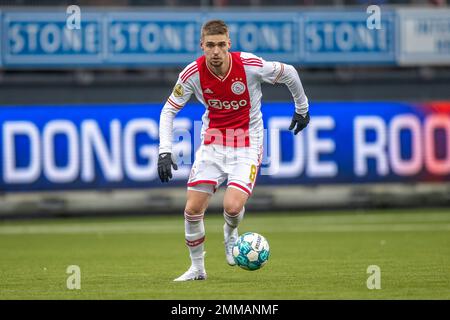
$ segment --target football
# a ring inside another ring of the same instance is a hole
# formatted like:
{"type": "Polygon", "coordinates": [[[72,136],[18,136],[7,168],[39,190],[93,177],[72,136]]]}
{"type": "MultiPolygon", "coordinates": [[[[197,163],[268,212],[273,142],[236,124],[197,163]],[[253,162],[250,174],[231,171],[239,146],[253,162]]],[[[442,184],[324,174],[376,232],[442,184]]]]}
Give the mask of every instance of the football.
{"type": "Polygon", "coordinates": [[[238,266],[246,270],[254,271],[259,269],[264,266],[267,262],[269,258],[269,253],[270,253],[268,241],[261,235],[257,233],[252,232],[248,232],[241,235],[236,242],[233,248],[233,256],[235,261],[238,266]]]}

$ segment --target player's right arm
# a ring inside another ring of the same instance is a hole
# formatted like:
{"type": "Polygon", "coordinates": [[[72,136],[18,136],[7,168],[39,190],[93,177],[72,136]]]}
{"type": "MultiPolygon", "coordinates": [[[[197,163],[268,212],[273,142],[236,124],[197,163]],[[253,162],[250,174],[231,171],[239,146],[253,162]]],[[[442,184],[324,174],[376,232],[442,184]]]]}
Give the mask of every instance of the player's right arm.
{"type": "Polygon", "coordinates": [[[194,62],[187,66],[180,74],[172,92],[163,107],[160,115],[159,132],[160,145],[159,146],[158,173],[162,182],[168,182],[172,175],[171,168],[173,167],[177,171],[177,167],[172,158],[173,123],[174,119],[177,114],[189,100],[193,92],[193,85],[190,81],[189,77],[192,72],[195,71],[196,63],[194,62]]]}

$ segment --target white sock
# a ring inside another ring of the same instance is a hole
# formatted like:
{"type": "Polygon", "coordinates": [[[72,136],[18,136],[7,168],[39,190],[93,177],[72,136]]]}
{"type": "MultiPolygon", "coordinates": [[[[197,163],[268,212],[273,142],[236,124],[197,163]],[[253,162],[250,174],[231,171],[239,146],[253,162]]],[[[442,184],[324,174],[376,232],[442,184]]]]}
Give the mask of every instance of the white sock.
{"type": "Polygon", "coordinates": [[[230,234],[233,230],[237,228],[239,224],[242,220],[244,216],[245,211],[245,207],[243,207],[239,214],[235,216],[229,215],[224,209],[224,212],[223,213],[226,224],[225,225],[225,232],[228,234],[230,234]]]}
{"type": "Polygon", "coordinates": [[[190,253],[190,257],[192,262],[192,266],[199,270],[204,270],[204,249],[205,231],[204,224],[203,220],[204,214],[192,216],[185,212],[185,235],[186,243],[188,247],[190,253]]]}

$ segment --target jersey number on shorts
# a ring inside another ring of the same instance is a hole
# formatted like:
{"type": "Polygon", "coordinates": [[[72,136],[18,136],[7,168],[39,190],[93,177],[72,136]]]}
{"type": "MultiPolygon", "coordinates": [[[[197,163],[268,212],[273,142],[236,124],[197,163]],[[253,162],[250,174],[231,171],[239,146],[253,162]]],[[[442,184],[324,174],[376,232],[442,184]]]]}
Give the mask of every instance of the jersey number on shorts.
{"type": "Polygon", "coordinates": [[[252,165],[251,167],[250,174],[249,178],[252,183],[254,183],[256,176],[257,172],[257,168],[256,165],[252,165]]]}

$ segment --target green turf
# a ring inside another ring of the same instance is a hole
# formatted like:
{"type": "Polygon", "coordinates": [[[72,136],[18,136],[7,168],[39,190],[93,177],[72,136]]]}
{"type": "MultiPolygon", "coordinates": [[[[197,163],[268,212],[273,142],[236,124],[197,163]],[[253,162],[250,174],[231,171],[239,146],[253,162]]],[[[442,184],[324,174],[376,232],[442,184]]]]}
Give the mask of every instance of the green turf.
{"type": "Polygon", "coordinates": [[[211,214],[205,218],[208,281],[175,283],[171,280],[183,273],[189,265],[188,253],[184,244],[183,217],[147,217],[14,221],[0,223],[0,299],[450,299],[450,209],[423,210],[307,213],[300,214],[247,212],[246,217],[240,227],[240,232],[253,231],[263,234],[269,240],[271,251],[269,262],[260,270],[252,272],[229,266],[225,262],[222,240],[223,217],[211,214]],[[81,290],[69,290],[66,286],[66,267],[77,264],[81,269],[81,290]],[[381,290],[369,290],[366,285],[368,265],[378,265],[381,269],[381,290]]]}

